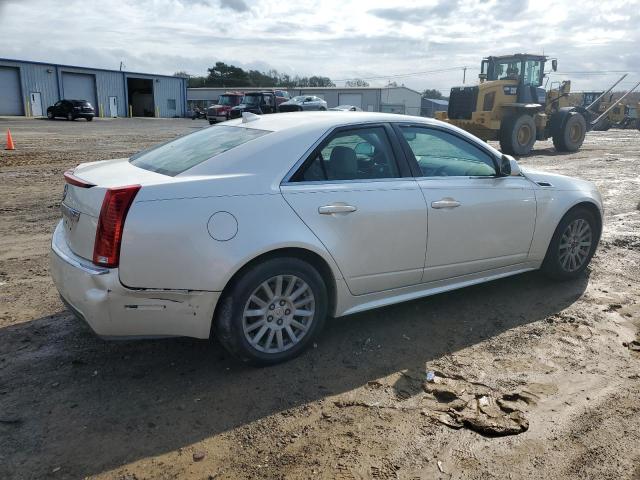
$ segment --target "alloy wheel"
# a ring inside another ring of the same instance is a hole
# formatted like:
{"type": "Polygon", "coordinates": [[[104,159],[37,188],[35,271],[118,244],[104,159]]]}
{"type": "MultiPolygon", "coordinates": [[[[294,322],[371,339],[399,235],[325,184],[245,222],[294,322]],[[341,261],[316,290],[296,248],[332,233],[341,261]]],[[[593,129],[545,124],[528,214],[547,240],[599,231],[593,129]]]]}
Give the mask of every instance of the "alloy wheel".
{"type": "Polygon", "coordinates": [[[567,272],[573,272],[581,268],[588,258],[591,250],[593,239],[592,229],[589,223],[584,219],[578,218],[568,225],[562,235],[558,250],[560,266],[567,272]]]}
{"type": "Polygon", "coordinates": [[[242,325],[245,338],[254,349],[266,353],[280,353],[288,350],[298,344],[308,332],[315,317],[315,298],[311,288],[305,281],[294,275],[277,275],[260,284],[252,293],[247,301],[243,312],[242,325]]]}

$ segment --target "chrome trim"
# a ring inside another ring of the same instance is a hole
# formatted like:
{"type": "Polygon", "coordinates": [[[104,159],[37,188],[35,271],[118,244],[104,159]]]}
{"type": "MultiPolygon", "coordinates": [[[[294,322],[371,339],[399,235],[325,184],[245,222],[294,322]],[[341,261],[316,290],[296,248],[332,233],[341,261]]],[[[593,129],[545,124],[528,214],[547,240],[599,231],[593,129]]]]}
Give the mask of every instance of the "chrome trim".
{"type": "Polygon", "coordinates": [[[54,233],[51,245],[52,251],[62,260],[74,267],[79,269],[85,273],[91,275],[103,275],[109,273],[110,269],[94,265],[81,260],[70,251],[66,251],[57,244],[56,240],[60,233],[59,231],[60,223],[54,233]]]}

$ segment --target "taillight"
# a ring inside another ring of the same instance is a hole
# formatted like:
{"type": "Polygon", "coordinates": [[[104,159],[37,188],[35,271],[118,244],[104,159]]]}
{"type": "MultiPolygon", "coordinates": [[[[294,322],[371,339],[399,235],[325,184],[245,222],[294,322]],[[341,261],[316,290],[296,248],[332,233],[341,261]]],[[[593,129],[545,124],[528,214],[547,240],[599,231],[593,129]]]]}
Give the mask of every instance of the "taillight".
{"type": "Polygon", "coordinates": [[[133,185],[129,186],[108,189],[104,198],[101,209],[96,232],[93,257],[93,262],[99,265],[111,268],[118,266],[122,236],[125,220],[129,209],[137,193],[141,187],[140,185],[133,185]]]}

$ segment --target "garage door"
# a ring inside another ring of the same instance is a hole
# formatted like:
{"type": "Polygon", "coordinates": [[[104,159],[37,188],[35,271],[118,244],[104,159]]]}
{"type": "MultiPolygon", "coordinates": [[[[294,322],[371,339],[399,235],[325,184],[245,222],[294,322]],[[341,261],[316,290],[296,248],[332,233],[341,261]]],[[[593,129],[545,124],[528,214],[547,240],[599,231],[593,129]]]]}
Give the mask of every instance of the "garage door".
{"type": "Polygon", "coordinates": [[[339,105],[352,105],[357,107],[362,108],[362,94],[358,93],[340,93],[339,96],[339,105]]]}
{"type": "Polygon", "coordinates": [[[21,94],[19,70],[16,68],[0,67],[0,115],[24,115],[21,94]]]}
{"type": "Polygon", "coordinates": [[[62,76],[63,90],[63,98],[67,99],[82,100],[88,100],[97,111],[98,106],[96,100],[95,75],[64,72],[62,76]]]}

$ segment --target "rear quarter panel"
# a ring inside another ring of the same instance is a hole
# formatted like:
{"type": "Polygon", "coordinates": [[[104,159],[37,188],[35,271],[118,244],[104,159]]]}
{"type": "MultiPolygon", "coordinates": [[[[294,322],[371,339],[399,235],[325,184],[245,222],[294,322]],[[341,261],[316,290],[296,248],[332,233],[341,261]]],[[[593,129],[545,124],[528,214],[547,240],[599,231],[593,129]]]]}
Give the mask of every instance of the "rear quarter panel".
{"type": "Polygon", "coordinates": [[[252,259],[262,254],[279,248],[298,247],[313,251],[323,257],[331,267],[336,278],[340,277],[339,271],[322,245],[284,200],[278,192],[252,195],[218,196],[145,201],[134,203],[127,218],[123,237],[119,272],[121,282],[130,288],[173,289],[221,291],[235,272],[252,259]],[[231,239],[224,241],[215,240],[210,233],[208,225],[210,219],[216,212],[228,212],[234,216],[237,222],[237,233],[231,239]]]}

